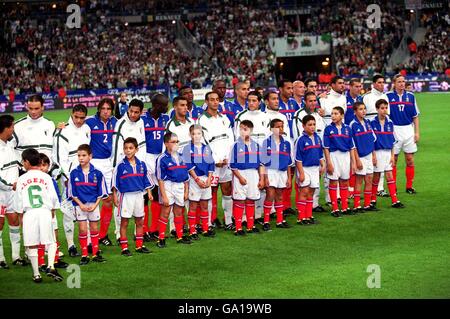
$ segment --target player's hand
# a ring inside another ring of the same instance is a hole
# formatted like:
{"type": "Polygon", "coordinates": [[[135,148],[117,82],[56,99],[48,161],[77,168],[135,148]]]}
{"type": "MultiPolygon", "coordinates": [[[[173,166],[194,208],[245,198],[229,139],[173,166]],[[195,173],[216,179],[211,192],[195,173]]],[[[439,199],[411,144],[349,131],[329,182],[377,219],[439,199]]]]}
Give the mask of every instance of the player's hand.
{"type": "Polygon", "coordinates": [[[16,189],[17,184],[15,181],[12,186],[13,191],[17,190],[16,189]]]}
{"type": "Polygon", "coordinates": [[[205,184],[205,188],[207,188],[211,187],[211,179],[208,178],[204,183],[205,184]]]}
{"type": "Polygon", "coordinates": [[[305,175],[303,171],[301,172],[300,172],[298,176],[298,180],[300,183],[300,184],[304,182],[305,178],[305,175]]]}
{"type": "Polygon", "coordinates": [[[61,122],[57,124],[57,129],[64,129],[66,127],[66,123],[65,122],[61,122]]]}
{"type": "Polygon", "coordinates": [[[414,135],[414,139],[415,143],[419,143],[418,142],[420,138],[420,134],[419,133],[415,133],[414,135]]]}
{"type": "Polygon", "coordinates": [[[265,178],[263,177],[264,178],[260,178],[258,184],[258,188],[261,190],[265,188],[265,178]]]}
{"type": "Polygon", "coordinates": [[[152,194],[151,191],[148,191],[147,194],[150,201],[153,201],[154,199],[152,194]]]}
{"type": "Polygon", "coordinates": [[[290,177],[289,176],[286,183],[286,187],[289,188],[292,186],[292,181],[290,177]]]}
{"type": "Polygon", "coordinates": [[[327,172],[330,176],[331,175],[334,173],[334,168],[332,164],[333,163],[328,163],[327,166],[327,172]]]}
{"type": "Polygon", "coordinates": [[[201,179],[197,177],[195,180],[197,184],[200,188],[205,188],[205,184],[201,179]]]}
{"type": "Polygon", "coordinates": [[[325,114],[325,112],[323,108],[319,108],[318,111],[318,113],[322,118],[325,114]]]}
{"type": "Polygon", "coordinates": [[[353,163],[351,165],[351,171],[354,175],[356,173],[357,169],[356,165],[357,164],[353,163]]]}
{"type": "Polygon", "coordinates": [[[360,159],[357,159],[356,162],[356,167],[358,170],[362,170],[363,169],[363,165],[360,159]]]}
{"type": "Polygon", "coordinates": [[[376,167],[377,165],[377,160],[376,156],[372,156],[373,166],[376,167]]]}
{"type": "Polygon", "coordinates": [[[247,182],[245,178],[241,177],[239,179],[240,184],[244,186],[247,185],[247,182]]]}
{"type": "Polygon", "coordinates": [[[390,164],[393,168],[395,165],[395,158],[392,156],[390,159],[390,164]]]}
{"type": "Polygon", "coordinates": [[[189,196],[188,192],[185,192],[184,195],[184,201],[187,201],[189,197],[189,196]]]}
{"type": "Polygon", "coordinates": [[[165,207],[169,207],[170,205],[169,206],[169,201],[167,197],[168,196],[163,196],[162,202],[163,200],[163,204],[165,207]]]}
{"type": "Polygon", "coordinates": [[[321,177],[324,173],[326,168],[325,165],[321,164],[320,166],[319,173],[321,177]]]}
{"type": "Polygon", "coordinates": [[[113,197],[113,201],[115,206],[118,207],[119,205],[119,201],[117,195],[114,194],[113,197]]]}

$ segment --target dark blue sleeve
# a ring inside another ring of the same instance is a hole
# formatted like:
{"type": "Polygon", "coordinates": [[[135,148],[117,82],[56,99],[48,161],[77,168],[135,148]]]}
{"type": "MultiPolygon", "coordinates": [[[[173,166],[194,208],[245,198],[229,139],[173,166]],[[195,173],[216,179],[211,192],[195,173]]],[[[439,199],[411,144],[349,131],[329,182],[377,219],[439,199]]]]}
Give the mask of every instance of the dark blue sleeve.
{"type": "Polygon", "coordinates": [[[59,190],[58,185],[55,179],[52,178],[53,185],[57,194],[58,198],[60,204],[61,202],[61,195],[59,190]]]}

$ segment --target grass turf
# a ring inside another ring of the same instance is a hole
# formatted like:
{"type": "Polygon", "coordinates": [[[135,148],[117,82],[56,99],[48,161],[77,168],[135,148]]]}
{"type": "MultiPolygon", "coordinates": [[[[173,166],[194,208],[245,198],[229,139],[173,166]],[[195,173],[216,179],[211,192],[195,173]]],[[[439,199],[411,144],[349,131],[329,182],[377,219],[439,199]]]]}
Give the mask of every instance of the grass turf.
{"type": "MultiPolygon", "coordinates": [[[[414,184],[419,194],[414,196],[405,194],[404,161],[401,157],[398,169],[398,180],[399,198],[407,207],[402,210],[390,209],[390,198],[379,199],[380,212],[362,214],[336,219],[325,213],[315,214],[320,224],[307,227],[295,225],[295,216],[287,219],[294,226],[289,229],[275,229],[269,233],[248,235],[243,238],[237,238],[230,233],[219,230],[216,238],[203,238],[191,245],[177,245],[173,239],[167,239],[167,249],[157,249],[152,242],[146,244],[154,253],[146,256],[134,254],[131,258],[122,257],[118,246],[102,248],[107,262],[103,264],[92,263],[81,267],[81,289],[68,289],[66,282],[56,283],[47,278],[39,286],[31,282],[31,268],[11,266],[11,270],[0,270],[0,298],[450,298],[450,251],[448,232],[450,228],[450,219],[446,217],[450,191],[449,183],[448,158],[450,133],[448,127],[450,115],[447,109],[449,94],[416,94],[421,110],[421,138],[416,159],[416,176],[414,184]],[[367,288],[368,268],[372,263],[381,267],[381,289],[371,289],[367,288]]],[[[68,111],[47,112],[46,116],[57,122],[68,119],[68,111]]],[[[11,255],[7,227],[3,231],[5,254],[9,262],[11,255]]],[[[60,223],[60,239],[62,250],[66,253],[64,234],[60,223]]],[[[64,257],[65,262],[77,264],[79,259],[64,257]]],[[[70,274],[61,269],[61,273],[66,279],[70,274]]],[[[109,238],[114,238],[112,225],[109,238]]],[[[130,247],[134,249],[134,243],[130,239],[130,247]]]]}

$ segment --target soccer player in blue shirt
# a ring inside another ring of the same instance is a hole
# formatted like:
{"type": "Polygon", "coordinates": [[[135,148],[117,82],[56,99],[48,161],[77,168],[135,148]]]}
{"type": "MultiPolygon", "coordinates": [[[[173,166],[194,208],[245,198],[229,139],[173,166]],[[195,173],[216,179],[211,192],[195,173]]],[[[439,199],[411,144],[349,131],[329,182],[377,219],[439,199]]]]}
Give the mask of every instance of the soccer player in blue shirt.
{"type": "Polygon", "coordinates": [[[108,197],[108,190],[105,179],[102,173],[93,166],[90,162],[92,158],[92,150],[88,144],[81,144],[77,150],[77,154],[80,165],[71,171],[68,184],[68,198],[72,201],[75,208],[76,219],[79,225],[79,236],[80,246],[82,250],[82,256],[80,261],[80,265],[86,265],[89,261],[87,237],[87,221],[89,221],[90,234],[92,246],[92,261],[97,262],[104,262],[105,260],[101,255],[98,249],[99,238],[98,229],[98,224],[100,217],[99,205],[102,199],[108,197]]]}
{"type": "Polygon", "coordinates": [[[295,157],[297,172],[297,184],[299,189],[299,193],[297,201],[298,216],[296,224],[303,225],[315,224],[315,220],[312,214],[313,210],[313,197],[315,190],[319,188],[320,184],[320,176],[324,174],[325,168],[322,140],[316,132],[316,119],[313,115],[309,114],[302,118],[303,134],[298,139],[295,145],[295,157]]]}
{"type": "Polygon", "coordinates": [[[199,240],[196,228],[198,207],[200,207],[200,217],[202,230],[202,234],[207,237],[214,237],[214,232],[208,229],[208,221],[209,217],[208,210],[208,203],[212,196],[211,182],[213,173],[215,169],[215,165],[211,149],[208,145],[202,143],[203,133],[203,128],[199,125],[191,125],[190,131],[192,142],[184,147],[182,153],[184,162],[187,164],[190,176],[189,185],[189,207],[188,218],[190,238],[194,240],[199,240]]]}
{"type": "Polygon", "coordinates": [[[330,180],[329,189],[329,193],[332,204],[332,210],[331,215],[338,218],[341,217],[337,200],[337,189],[339,184],[342,208],[343,212],[350,213],[348,206],[348,180],[350,176],[350,170],[356,170],[354,150],[355,148],[350,127],[343,123],[344,111],[343,107],[333,107],[331,115],[332,123],[325,128],[324,135],[324,152],[326,160],[327,170],[327,176],[330,180]]]}
{"type": "Polygon", "coordinates": [[[404,208],[404,206],[397,198],[395,181],[392,172],[392,166],[394,162],[394,150],[393,150],[395,138],[394,137],[394,125],[387,115],[389,108],[389,103],[383,99],[379,99],[375,105],[379,115],[371,121],[372,128],[377,138],[375,142],[375,153],[377,160],[374,170],[372,185],[372,195],[371,204],[375,206],[376,205],[378,185],[381,173],[385,173],[387,184],[392,202],[392,208],[404,208]]]}
{"type": "Polygon", "coordinates": [[[169,116],[166,114],[168,109],[168,97],[159,93],[153,96],[151,100],[152,105],[151,109],[148,109],[147,113],[141,117],[144,122],[145,135],[146,139],[146,158],[145,162],[150,173],[150,178],[155,186],[152,190],[154,200],[151,203],[149,209],[147,196],[144,196],[144,209],[145,213],[144,222],[144,240],[146,241],[158,239],[158,222],[161,209],[161,205],[159,204],[157,180],[156,177],[156,160],[163,150],[163,139],[165,128],[170,120],[169,116]],[[151,223],[149,228],[148,226],[149,212],[151,211],[151,223]]]}
{"type": "Polygon", "coordinates": [[[166,247],[165,236],[166,227],[168,222],[169,213],[173,209],[175,227],[177,239],[177,243],[184,244],[191,244],[192,242],[187,236],[183,236],[183,223],[184,217],[183,215],[185,202],[188,198],[189,178],[188,168],[178,152],[178,146],[179,142],[178,137],[175,133],[167,132],[164,136],[164,144],[167,150],[158,157],[156,165],[156,175],[159,186],[159,199],[162,206],[160,218],[158,223],[159,235],[159,239],[157,243],[157,247],[162,248],[166,247]]]}
{"type": "Polygon", "coordinates": [[[295,112],[300,108],[296,101],[293,97],[293,83],[289,80],[281,80],[278,85],[279,91],[279,112],[285,115],[288,121],[290,130],[290,136],[294,136],[293,131],[293,121],[295,112]]]}
{"type": "Polygon", "coordinates": [[[390,118],[394,124],[394,135],[395,139],[394,148],[395,160],[393,170],[394,179],[396,180],[396,165],[399,153],[403,150],[405,154],[406,166],[406,191],[409,195],[417,193],[413,187],[413,183],[415,172],[414,159],[414,155],[417,151],[417,143],[420,137],[419,128],[419,114],[420,114],[414,94],[405,90],[405,78],[399,74],[393,77],[394,90],[387,93],[387,96],[390,108],[390,118]]]}
{"type": "Polygon", "coordinates": [[[136,157],[138,150],[138,144],[135,138],[129,137],[124,140],[123,145],[123,149],[125,156],[114,171],[113,178],[113,196],[115,204],[118,208],[118,212],[121,218],[120,225],[120,242],[122,249],[122,255],[128,257],[132,255],[128,248],[127,234],[127,230],[130,218],[134,216],[136,227],[136,252],[141,253],[151,253],[143,244],[143,225],[144,209],[143,194],[147,193],[149,200],[153,200],[151,190],[154,186],[150,180],[148,171],[145,163],[136,157]]]}
{"type": "Polygon", "coordinates": [[[377,210],[375,206],[371,205],[373,168],[376,164],[376,158],[374,150],[374,145],[376,137],[373,131],[369,120],[365,119],[366,113],[366,107],[364,103],[360,102],[354,102],[353,109],[356,118],[349,124],[352,131],[353,140],[356,148],[355,155],[355,161],[356,169],[355,173],[356,177],[354,193],[354,208],[353,212],[371,211],[375,211],[377,210]],[[364,205],[361,210],[360,201],[363,179],[365,184],[364,191],[364,205]]]}
{"type": "Polygon", "coordinates": [[[247,233],[258,233],[259,231],[254,225],[255,203],[260,197],[260,190],[264,188],[265,181],[264,174],[264,167],[261,162],[260,146],[251,138],[253,123],[248,120],[244,120],[240,123],[239,130],[239,137],[234,144],[231,152],[230,165],[233,175],[233,213],[235,220],[236,228],[235,235],[239,236],[246,235],[242,228],[242,221],[244,210],[246,215],[247,223],[247,233]]]}
{"type": "MultiPolygon", "coordinates": [[[[92,152],[92,159],[90,162],[94,167],[102,172],[106,182],[108,194],[111,194],[111,187],[113,167],[111,163],[112,147],[112,141],[115,127],[117,120],[112,114],[114,107],[114,101],[109,98],[102,98],[98,104],[97,109],[97,113],[93,116],[86,119],[86,123],[91,130],[91,136],[90,145],[92,152]]],[[[99,242],[106,246],[113,245],[108,237],[108,230],[112,216],[112,197],[109,196],[103,199],[100,211],[100,223],[99,242]]]]}
{"type": "Polygon", "coordinates": [[[284,208],[283,201],[283,193],[285,189],[291,187],[293,162],[292,159],[292,149],[291,142],[283,137],[284,131],[284,123],[281,119],[275,118],[270,123],[272,135],[263,141],[261,152],[261,159],[266,169],[265,179],[266,193],[266,197],[264,203],[264,218],[263,231],[270,231],[270,213],[274,204],[276,215],[276,228],[288,228],[290,227],[284,218],[283,213],[284,208]]]}

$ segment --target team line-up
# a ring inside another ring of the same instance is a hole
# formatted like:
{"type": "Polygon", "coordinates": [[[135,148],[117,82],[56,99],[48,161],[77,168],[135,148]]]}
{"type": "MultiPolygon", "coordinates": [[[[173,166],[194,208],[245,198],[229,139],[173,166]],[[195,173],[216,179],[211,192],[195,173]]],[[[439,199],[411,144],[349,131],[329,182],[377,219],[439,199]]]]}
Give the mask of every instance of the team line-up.
{"type": "Polygon", "coordinates": [[[406,162],[406,192],[413,195],[414,160],[419,134],[418,108],[414,95],[405,90],[405,78],[400,75],[393,77],[393,91],[383,93],[385,77],[376,75],[370,92],[361,96],[361,81],[352,78],[346,93],[344,80],[338,76],[332,79],[328,93],[316,96],[316,81],[280,81],[278,91],[252,92],[244,81],[235,86],[235,100],[231,102],[224,99],[226,89],[224,81],[216,80],[202,107],[194,105],[192,88],[182,87],[179,96],[173,99],[173,110],[167,115],[169,100],[164,94],[155,94],[151,99],[152,107],[145,113],[143,101],[134,98],[128,105],[122,99],[116,106],[113,100],[106,98],[100,101],[95,115],[87,118],[87,108],[81,104],[74,106],[68,123],[55,124],[43,116],[44,102],[40,95],[29,96],[27,103],[28,116],[14,122],[12,115],[1,115],[0,123],[0,268],[8,269],[3,250],[2,235],[5,219],[9,222],[13,265],[32,265],[34,282],[42,282],[40,271],[60,282],[63,278],[56,269],[68,267],[58,250],[56,209],[62,210],[64,230],[70,257],[79,256],[74,240],[74,221],[79,224],[80,265],[105,261],[98,245],[113,245],[107,234],[112,218],[115,223],[115,234],[123,256],[132,256],[128,246],[127,231],[129,220],[135,218],[135,252],[150,253],[144,242],[155,241],[158,248],[166,247],[165,235],[168,223],[177,243],[188,244],[203,237],[214,237],[217,227],[232,232],[237,236],[261,232],[255,225],[260,224],[263,231],[271,231],[270,218],[276,216],[276,228],[290,228],[284,216],[295,213],[299,225],[315,225],[313,212],[324,211],[319,202],[321,176],[325,188],[326,202],[331,204],[331,216],[338,217],[376,210],[377,195],[385,177],[393,208],[405,207],[397,198],[396,165],[399,153],[404,150],[406,162]],[[217,214],[218,187],[222,192],[223,225],[217,214]],[[20,257],[21,225],[23,241],[28,260],[20,257]],[[291,206],[291,195],[294,187],[296,212],[291,206]],[[349,198],[353,198],[353,209],[349,205],[349,198]],[[60,179],[61,192],[55,179],[60,179]]]}

